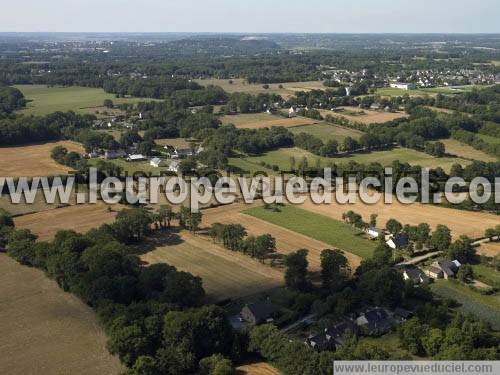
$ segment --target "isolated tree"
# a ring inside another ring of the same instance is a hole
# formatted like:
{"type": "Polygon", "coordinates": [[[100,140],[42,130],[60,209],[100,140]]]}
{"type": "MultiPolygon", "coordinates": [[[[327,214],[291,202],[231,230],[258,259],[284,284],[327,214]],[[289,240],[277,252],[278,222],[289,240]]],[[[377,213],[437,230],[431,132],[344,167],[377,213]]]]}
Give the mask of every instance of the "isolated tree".
{"type": "Polygon", "coordinates": [[[113,108],[114,106],[114,104],[112,100],[110,99],[105,99],[103,103],[103,105],[107,108],[113,108]]]}
{"type": "Polygon", "coordinates": [[[255,239],[255,252],[257,257],[263,262],[265,258],[276,251],[276,239],[269,234],[265,234],[260,236],[255,239]]]}
{"type": "Polygon", "coordinates": [[[285,261],[286,270],[285,277],[285,282],[286,286],[292,289],[300,291],[305,291],[308,289],[309,285],[307,278],[307,274],[308,262],[307,260],[308,250],[304,249],[301,249],[286,256],[285,261]]]}
{"type": "Polygon", "coordinates": [[[375,227],[377,226],[377,222],[378,214],[371,214],[370,217],[370,227],[375,227]]]}
{"type": "Polygon", "coordinates": [[[173,211],[171,206],[167,205],[161,205],[158,210],[157,212],[157,216],[159,220],[160,224],[160,227],[165,228],[170,228],[171,226],[171,222],[175,215],[173,211]]]}
{"type": "Polygon", "coordinates": [[[401,232],[403,228],[402,224],[398,221],[394,219],[390,219],[386,224],[386,228],[390,233],[395,234],[396,234],[401,232]]]}

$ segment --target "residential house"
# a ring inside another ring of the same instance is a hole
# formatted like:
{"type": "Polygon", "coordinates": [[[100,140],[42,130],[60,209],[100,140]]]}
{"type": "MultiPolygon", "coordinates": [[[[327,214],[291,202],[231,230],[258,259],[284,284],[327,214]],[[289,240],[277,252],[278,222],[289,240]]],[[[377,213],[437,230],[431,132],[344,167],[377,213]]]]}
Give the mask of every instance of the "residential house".
{"type": "Polygon", "coordinates": [[[404,281],[405,280],[410,280],[412,281],[414,285],[422,284],[423,283],[428,282],[428,278],[424,272],[420,269],[417,267],[413,265],[405,265],[403,268],[403,272],[402,272],[404,281]]]}
{"type": "Polygon", "coordinates": [[[432,263],[432,266],[442,271],[444,279],[448,279],[451,277],[455,277],[461,265],[461,263],[457,260],[449,261],[451,260],[443,260],[432,263]]]}
{"type": "Polygon", "coordinates": [[[318,351],[328,350],[332,350],[339,346],[342,346],[345,342],[345,338],[349,333],[356,336],[359,334],[359,328],[356,323],[349,319],[345,319],[343,322],[338,324],[333,327],[325,329],[324,332],[317,335],[311,335],[306,339],[305,344],[314,349],[318,351]]]}
{"type": "Polygon", "coordinates": [[[290,107],[288,114],[288,117],[291,118],[296,117],[297,115],[295,108],[293,107],[294,106],[290,107]]]}
{"type": "Polygon", "coordinates": [[[246,306],[241,310],[240,314],[243,320],[253,325],[259,325],[259,324],[272,322],[279,310],[278,307],[273,304],[270,299],[266,299],[246,306]]]}
{"type": "Polygon", "coordinates": [[[127,154],[125,151],[121,150],[106,150],[104,154],[104,159],[109,160],[121,158],[127,156],[127,154]]]}
{"type": "Polygon", "coordinates": [[[374,238],[378,238],[383,235],[385,233],[383,229],[374,227],[369,227],[366,231],[367,234],[374,238]]]}
{"type": "Polygon", "coordinates": [[[416,88],[415,84],[409,83],[402,83],[397,82],[393,83],[390,83],[390,87],[392,88],[396,88],[404,90],[412,90],[416,89],[416,88]]]}
{"type": "Polygon", "coordinates": [[[360,329],[361,333],[363,333],[372,336],[377,336],[382,335],[390,331],[392,327],[390,318],[387,312],[382,308],[377,307],[366,311],[357,318],[356,323],[360,329]]]}
{"type": "Polygon", "coordinates": [[[152,158],[150,161],[150,165],[157,168],[165,166],[165,162],[164,160],[157,157],[156,158],[152,158]]]}
{"type": "Polygon", "coordinates": [[[444,273],[443,272],[440,268],[432,266],[429,266],[427,270],[425,272],[428,277],[434,279],[439,279],[444,277],[444,273]]]}
{"type": "Polygon", "coordinates": [[[346,96],[350,96],[352,92],[352,87],[345,87],[346,95],[346,96]]]}
{"type": "Polygon", "coordinates": [[[409,244],[409,238],[407,234],[403,233],[399,233],[394,235],[386,242],[389,247],[393,249],[401,249],[407,247],[409,244]]]}

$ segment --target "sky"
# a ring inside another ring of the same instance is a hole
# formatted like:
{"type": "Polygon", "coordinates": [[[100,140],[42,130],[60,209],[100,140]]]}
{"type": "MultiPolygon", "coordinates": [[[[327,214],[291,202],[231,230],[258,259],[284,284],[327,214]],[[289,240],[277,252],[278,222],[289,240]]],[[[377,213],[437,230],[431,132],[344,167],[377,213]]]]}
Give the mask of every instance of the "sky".
{"type": "Polygon", "coordinates": [[[500,33],[500,0],[494,0],[330,0],[143,0],[0,0],[0,32],[233,32],[256,33],[263,32],[336,33],[500,33]]]}

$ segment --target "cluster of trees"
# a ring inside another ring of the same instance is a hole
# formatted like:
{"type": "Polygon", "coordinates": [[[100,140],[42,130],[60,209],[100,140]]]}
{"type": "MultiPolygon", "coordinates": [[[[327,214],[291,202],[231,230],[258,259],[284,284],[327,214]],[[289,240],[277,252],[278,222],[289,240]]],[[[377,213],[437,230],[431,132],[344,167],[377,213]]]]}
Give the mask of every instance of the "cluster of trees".
{"type": "Polygon", "coordinates": [[[446,320],[440,321],[431,321],[422,319],[418,317],[410,319],[399,327],[399,334],[401,345],[413,355],[426,356],[438,360],[493,360],[498,359],[497,347],[499,343],[499,338],[493,335],[491,327],[487,323],[474,319],[471,315],[465,316],[461,314],[457,314],[451,321],[446,320]]]}
{"type": "Polygon", "coordinates": [[[215,241],[222,243],[224,247],[232,251],[239,251],[252,257],[253,258],[257,258],[263,262],[267,258],[276,252],[276,242],[275,238],[268,234],[266,234],[259,236],[247,236],[247,232],[244,227],[239,224],[229,224],[225,225],[220,223],[213,223],[209,232],[210,237],[215,241]]]}
{"type": "Polygon", "coordinates": [[[441,142],[437,141],[439,142],[427,142],[425,145],[425,152],[435,157],[439,158],[445,156],[446,152],[445,145],[441,142]]]}
{"type": "Polygon", "coordinates": [[[81,157],[81,155],[75,152],[69,152],[65,147],[61,146],[57,146],[52,149],[51,153],[51,157],[60,164],[68,166],[76,170],[82,170],[87,166],[86,160],[81,157]]]}
{"type": "Polygon", "coordinates": [[[252,95],[248,93],[238,92],[229,95],[226,105],[221,108],[222,113],[230,114],[238,112],[243,113],[262,112],[273,108],[276,103],[279,105],[283,104],[284,100],[280,95],[274,94],[261,93],[256,95],[252,95]]]}
{"type": "Polygon", "coordinates": [[[164,77],[144,78],[133,79],[129,78],[122,77],[118,78],[107,78],[103,83],[103,88],[106,92],[115,94],[118,96],[129,96],[155,98],[159,99],[168,97],[175,92],[181,90],[200,90],[203,88],[196,83],[183,78],[168,78],[164,77]]]}
{"type": "Polygon", "coordinates": [[[158,264],[145,267],[126,243],[141,241],[151,228],[151,216],[141,208],[121,211],[115,223],[91,230],[86,235],[70,231],[60,231],[52,242],[35,242],[36,237],[26,230],[15,230],[10,215],[0,211],[0,232],[7,243],[8,254],[23,264],[41,269],[65,290],[74,293],[96,310],[104,326],[108,339],[108,347],[112,354],[116,354],[129,369],[128,374],[170,374],[193,373],[199,370],[207,374],[231,374],[232,364],[227,358],[238,359],[244,349],[243,341],[233,333],[221,309],[215,306],[200,306],[205,293],[200,279],[167,264],[158,264]]]}
{"type": "Polygon", "coordinates": [[[22,108],[26,105],[26,101],[21,91],[13,87],[8,86],[4,85],[0,81],[0,119],[10,117],[14,111],[22,108]]]}
{"type": "Polygon", "coordinates": [[[456,130],[451,133],[451,137],[459,141],[469,145],[476,149],[480,150],[492,155],[496,156],[500,156],[500,143],[494,142],[489,142],[481,137],[481,134],[477,134],[469,131],[463,130],[456,130]]]}

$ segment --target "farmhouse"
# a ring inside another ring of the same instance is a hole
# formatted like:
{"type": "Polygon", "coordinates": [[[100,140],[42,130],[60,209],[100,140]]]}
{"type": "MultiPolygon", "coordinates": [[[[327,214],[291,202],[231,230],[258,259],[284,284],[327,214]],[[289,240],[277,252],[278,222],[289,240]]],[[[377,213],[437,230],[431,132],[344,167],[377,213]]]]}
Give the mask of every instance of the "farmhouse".
{"type": "Polygon", "coordinates": [[[297,116],[296,110],[292,107],[291,106],[288,113],[288,117],[291,118],[293,118],[297,116]]]}
{"type": "Polygon", "coordinates": [[[146,160],[146,157],[144,155],[140,154],[132,154],[128,156],[126,160],[129,162],[133,162],[144,161],[146,160]]]}
{"type": "Polygon", "coordinates": [[[150,160],[150,165],[157,168],[160,167],[165,166],[165,161],[162,159],[158,158],[154,158],[150,160]]]}
{"type": "Polygon", "coordinates": [[[428,277],[434,279],[439,279],[444,277],[444,273],[443,272],[440,268],[432,266],[429,266],[429,267],[425,272],[428,277]]]}
{"type": "Polygon", "coordinates": [[[399,233],[394,235],[386,242],[389,247],[393,249],[399,249],[407,247],[409,244],[409,236],[403,233],[399,233]]]}
{"type": "Polygon", "coordinates": [[[415,286],[424,283],[428,281],[428,277],[426,275],[422,270],[417,267],[413,265],[405,265],[403,269],[402,275],[404,280],[411,280],[415,286]]]}
{"type": "Polygon", "coordinates": [[[174,160],[173,159],[170,163],[169,167],[169,171],[177,173],[179,169],[179,162],[174,160]]]}
{"type": "Polygon", "coordinates": [[[243,320],[253,325],[257,325],[268,322],[272,322],[274,318],[279,310],[269,299],[265,299],[267,300],[257,302],[246,306],[241,310],[240,314],[243,320]]]}
{"type": "Polygon", "coordinates": [[[440,270],[444,279],[448,279],[451,277],[455,277],[461,265],[461,263],[457,260],[449,261],[451,260],[442,260],[436,262],[432,264],[432,267],[437,269],[440,270]]]}
{"type": "Polygon", "coordinates": [[[359,333],[359,328],[355,322],[349,319],[345,319],[343,322],[338,324],[331,328],[327,328],[321,333],[317,335],[311,335],[305,340],[305,344],[314,349],[318,351],[329,350],[334,349],[339,346],[342,346],[345,342],[345,338],[349,333],[357,336],[359,333]]]}
{"type": "Polygon", "coordinates": [[[390,83],[390,87],[404,90],[412,90],[416,89],[416,88],[415,84],[409,83],[402,83],[397,82],[393,83],[390,83]]]}
{"type": "Polygon", "coordinates": [[[362,333],[372,336],[378,336],[386,333],[390,331],[391,327],[391,323],[390,318],[387,312],[382,308],[377,307],[366,311],[357,318],[356,323],[360,329],[362,333]]]}

